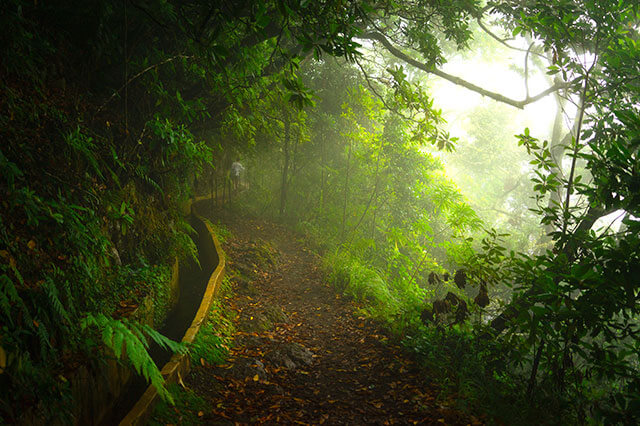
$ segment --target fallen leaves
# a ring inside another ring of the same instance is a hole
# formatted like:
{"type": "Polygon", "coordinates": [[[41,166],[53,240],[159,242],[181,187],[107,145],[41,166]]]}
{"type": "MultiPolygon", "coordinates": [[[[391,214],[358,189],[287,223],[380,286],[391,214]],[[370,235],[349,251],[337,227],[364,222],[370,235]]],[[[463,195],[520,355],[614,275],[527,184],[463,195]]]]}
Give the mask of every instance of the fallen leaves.
{"type": "MultiPolygon", "coordinates": [[[[210,411],[197,411],[198,418],[206,417],[207,422],[225,419],[237,424],[323,424],[327,423],[362,424],[433,424],[437,422],[446,424],[471,423],[468,419],[450,417],[451,409],[441,410],[435,403],[435,391],[425,386],[423,379],[412,373],[415,369],[399,347],[388,343],[388,338],[365,317],[353,314],[353,306],[322,281],[313,255],[302,251],[285,230],[266,223],[260,228],[243,224],[237,227],[239,235],[228,252],[230,260],[249,243],[241,239],[267,238],[271,234],[282,253],[275,270],[256,271],[252,286],[256,291],[250,295],[242,294],[229,298],[225,303],[248,318],[264,317],[264,306],[281,306],[289,318],[289,323],[279,323],[271,330],[260,332],[236,332],[233,336],[245,346],[231,347],[230,357],[224,365],[209,365],[199,373],[202,377],[190,385],[207,398],[210,411]],[[283,365],[268,357],[278,346],[290,341],[312,350],[313,363],[302,368],[283,365]]],[[[246,264],[258,264],[250,259],[242,258],[246,264]]]]}

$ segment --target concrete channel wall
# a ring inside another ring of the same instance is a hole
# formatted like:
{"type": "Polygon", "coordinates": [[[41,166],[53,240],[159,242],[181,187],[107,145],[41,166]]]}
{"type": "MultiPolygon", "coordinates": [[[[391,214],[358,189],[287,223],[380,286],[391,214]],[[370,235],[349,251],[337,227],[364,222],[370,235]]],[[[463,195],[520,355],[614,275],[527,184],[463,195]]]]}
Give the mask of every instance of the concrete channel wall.
{"type": "MultiPolygon", "coordinates": [[[[91,368],[82,365],[68,378],[72,394],[71,411],[74,425],[100,425],[111,411],[116,401],[125,389],[133,374],[132,369],[118,362],[115,356],[110,356],[100,368],[91,368]]],[[[217,289],[223,278],[225,267],[225,257],[213,230],[208,223],[194,211],[195,218],[206,228],[211,245],[203,251],[206,261],[216,266],[209,278],[199,307],[194,318],[182,339],[183,343],[191,343],[194,339],[207,315],[217,289]]],[[[142,425],[148,420],[158,396],[155,388],[149,386],[133,408],[121,422],[120,425],[142,425]]],[[[164,366],[161,371],[167,383],[174,383],[190,371],[190,360],[188,354],[176,354],[164,366]]],[[[153,322],[153,301],[151,296],[147,296],[131,317],[145,324],[157,327],[153,322]]],[[[180,290],[179,285],[180,268],[177,258],[172,267],[169,285],[171,307],[177,302],[180,290]]],[[[36,409],[22,414],[20,425],[33,425],[44,424],[44,420],[39,417],[36,409]]],[[[193,202],[191,201],[184,206],[185,216],[191,212],[193,202]]],[[[53,422],[54,425],[63,425],[62,420],[53,422]]],[[[206,197],[200,197],[196,201],[200,201],[206,197]]]]}
{"type": "MultiPolygon", "coordinates": [[[[215,253],[204,253],[211,257],[210,261],[215,264],[217,259],[217,265],[209,279],[199,307],[193,320],[182,339],[182,343],[192,343],[208,314],[212,302],[223,278],[225,269],[225,259],[224,254],[212,228],[204,218],[193,211],[196,218],[204,224],[215,248],[215,253]]],[[[137,425],[144,425],[148,420],[159,397],[157,391],[153,386],[149,386],[132,409],[120,423],[121,426],[137,425]]],[[[191,368],[189,354],[174,354],[170,360],[163,366],[161,372],[167,383],[175,383],[180,379],[188,374],[191,368]]]]}

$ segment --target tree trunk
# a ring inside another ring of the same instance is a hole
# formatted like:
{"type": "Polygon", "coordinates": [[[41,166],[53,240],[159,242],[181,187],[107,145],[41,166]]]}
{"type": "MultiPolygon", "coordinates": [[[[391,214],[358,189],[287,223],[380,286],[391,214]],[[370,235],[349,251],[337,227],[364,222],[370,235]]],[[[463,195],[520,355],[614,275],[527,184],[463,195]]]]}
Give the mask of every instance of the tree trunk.
{"type": "Polygon", "coordinates": [[[326,167],[325,148],[324,137],[321,143],[321,175],[320,198],[320,212],[324,212],[325,204],[325,171],[326,167]]]}
{"type": "Polygon", "coordinates": [[[349,191],[349,182],[350,162],[352,147],[352,143],[350,139],[349,141],[348,153],[347,160],[345,178],[344,200],[343,205],[343,213],[341,231],[341,238],[343,241],[345,236],[346,222],[346,214],[348,201],[349,191]]]}
{"type": "Polygon", "coordinates": [[[285,113],[284,126],[284,139],[283,144],[284,162],[282,170],[280,194],[280,204],[279,215],[282,220],[284,218],[286,203],[288,179],[288,172],[290,157],[289,149],[290,137],[290,122],[289,117],[287,113],[285,113]]]}

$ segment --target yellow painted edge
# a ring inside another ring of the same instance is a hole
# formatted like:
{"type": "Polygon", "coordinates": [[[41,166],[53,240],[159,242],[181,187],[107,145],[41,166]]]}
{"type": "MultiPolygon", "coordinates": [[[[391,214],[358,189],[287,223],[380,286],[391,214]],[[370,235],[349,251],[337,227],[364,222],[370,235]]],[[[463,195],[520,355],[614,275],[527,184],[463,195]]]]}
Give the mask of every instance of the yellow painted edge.
{"type": "MultiPolygon", "coordinates": [[[[217,266],[210,277],[203,297],[199,308],[190,327],[186,331],[182,341],[186,343],[192,343],[207,314],[213,300],[216,291],[224,275],[226,260],[220,244],[208,222],[201,216],[194,212],[196,218],[204,223],[213,241],[218,257],[219,261],[217,266]]],[[[148,419],[157,400],[158,396],[156,389],[150,385],[142,396],[131,410],[119,424],[121,426],[135,426],[142,425],[148,419]]],[[[174,354],[168,363],[164,365],[161,371],[167,383],[174,383],[178,381],[180,375],[186,375],[190,370],[190,361],[187,354],[174,354]]]]}

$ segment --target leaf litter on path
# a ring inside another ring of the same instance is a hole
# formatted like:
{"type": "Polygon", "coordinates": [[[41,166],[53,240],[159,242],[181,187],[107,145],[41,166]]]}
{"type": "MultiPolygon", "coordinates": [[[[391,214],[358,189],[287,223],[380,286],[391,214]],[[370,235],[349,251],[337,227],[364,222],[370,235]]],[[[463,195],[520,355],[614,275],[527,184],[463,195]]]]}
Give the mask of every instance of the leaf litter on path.
{"type": "Polygon", "coordinates": [[[195,365],[191,374],[184,380],[187,387],[206,400],[210,409],[197,411],[197,421],[207,424],[365,424],[479,424],[478,420],[445,406],[436,400],[437,393],[398,346],[391,345],[384,332],[366,319],[355,315],[356,307],[338,294],[324,281],[319,266],[319,258],[306,248],[294,234],[280,226],[262,221],[235,218],[227,224],[234,236],[224,246],[231,272],[234,295],[225,301],[237,313],[235,321],[237,330],[229,358],[224,365],[195,365]]]}

